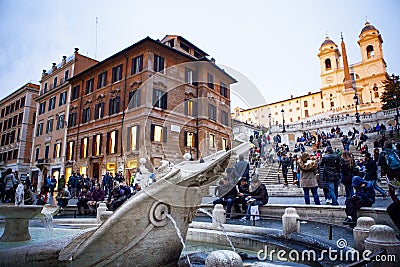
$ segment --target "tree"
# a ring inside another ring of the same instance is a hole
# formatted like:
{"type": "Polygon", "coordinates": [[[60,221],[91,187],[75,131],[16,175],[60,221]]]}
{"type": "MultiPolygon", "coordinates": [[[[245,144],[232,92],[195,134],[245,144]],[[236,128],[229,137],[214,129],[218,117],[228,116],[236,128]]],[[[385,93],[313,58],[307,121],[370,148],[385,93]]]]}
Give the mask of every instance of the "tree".
{"type": "Polygon", "coordinates": [[[381,96],[382,106],[382,110],[386,110],[398,107],[398,103],[400,103],[400,85],[399,76],[397,75],[392,74],[392,75],[387,77],[389,78],[383,82],[385,90],[381,96]]]}

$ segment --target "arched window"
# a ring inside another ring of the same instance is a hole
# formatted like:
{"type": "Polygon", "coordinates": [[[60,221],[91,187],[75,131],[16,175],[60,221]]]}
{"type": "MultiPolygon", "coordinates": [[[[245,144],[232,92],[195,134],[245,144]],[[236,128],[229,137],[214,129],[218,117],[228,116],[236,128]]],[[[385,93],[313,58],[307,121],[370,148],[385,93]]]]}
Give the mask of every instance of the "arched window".
{"type": "Polygon", "coordinates": [[[367,53],[367,58],[369,59],[374,57],[374,49],[372,45],[369,45],[369,47],[368,45],[366,49],[367,53]]]}
{"type": "Polygon", "coordinates": [[[331,68],[331,61],[329,58],[325,60],[325,68],[326,70],[330,70],[331,68]]]}

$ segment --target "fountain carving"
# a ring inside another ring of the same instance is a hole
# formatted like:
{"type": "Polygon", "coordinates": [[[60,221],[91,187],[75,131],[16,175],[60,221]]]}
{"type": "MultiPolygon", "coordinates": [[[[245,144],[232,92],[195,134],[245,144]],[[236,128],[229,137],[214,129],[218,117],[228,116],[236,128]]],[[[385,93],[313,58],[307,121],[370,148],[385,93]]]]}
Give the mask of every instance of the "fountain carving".
{"type": "MultiPolygon", "coordinates": [[[[203,163],[196,161],[188,161],[169,167],[169,171],[162,177],[157,177],[157,182],[146,188],[125,203],[112,215],[96,229],[85,233],[65,243],[60,243],[45,251],[39,246],[23,247],[0,251],[0,256],[3,260],[2,266],[8,266],[16,263],[31,262],[39,258],[47,260],[41,262],[41,266],[45,265],[72,266],[127,266],[134,263],[138,266],[176,266],[183,247],[177,233],[175,226],[168,217],[172,216],[175,220],[183,239],[185,240],[189,225],[193,219],[201,202],[203,192],[207,192],[208,185],[220,177],[229,163],[235,163],[234,159],[230,162],[232,151],[221,151],[203,159],[203,163]],[[21,253],[27,249],[30,253],[21,253]]],[[[236,153],[245,152],[249,145],[245,143],[235,148],[236,153]]]]}

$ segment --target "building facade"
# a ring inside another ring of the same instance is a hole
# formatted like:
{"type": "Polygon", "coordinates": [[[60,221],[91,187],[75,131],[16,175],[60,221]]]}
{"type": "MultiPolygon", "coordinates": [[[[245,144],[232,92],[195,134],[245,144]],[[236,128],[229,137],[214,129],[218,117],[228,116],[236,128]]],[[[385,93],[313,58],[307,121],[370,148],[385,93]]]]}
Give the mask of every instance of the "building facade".
{"type": "Polygon", "coordinates": [[[346,49],[344,41],[341,41],[341,49],[327,36],[320,47],[318,55],[321,73],[320,74],[322,85],[319,91],[302,96],[296,97],[248,109],[235,108],[234,112],[231,114],[233,118],[252,124],[266,127],[270,125],[275,126],[282,125],[284,119],[286,124],[302,121],[306,122],[321,119],[327,117],[339,115],[351,115],[356,113],[365,114],[374,113],[380,110],[382,105],[380,99],[384,90],[383,81],[387,79],[386,64],[383,55],[382,45],[383,41],[380,33],[374,26],[367,22],[360,32],[358,42],[362,59],[360,63],[348,64],[346,49]]]}
{"type": "Polygon", "coordinates": [[[47,70],[43,70],[39,95],[35,98],[36,106],[35,131],[33,137],[33,141],[31,157],[31,175],[32,179],[38,182],[38,188],[40,188],[44,179],[47,175],[54,176],[57,180],[60,176],[65,174],[65,170],[64,166],[65,162],[66,141],[67,131],[67,116],[69,109],[69,101],[70,93],[69,79],[79,73],[98,62],[95,60],[79,54],[79,49],[75,47],[75,53],[68,57],[64,55],[60,64],[53,63],[51,69],[47,70]]]}
{"type": "Polygon", "coordinates": [[[101,175],[107,172],[115,173],[122,170],[127,177],[137,169],[139,158],[147,158],[146,166],[151,170],[163,160],[175,163],[183,160],[183,154],[188,153],[195,159],[208,155],[220,149],[231,147],[232,132],[230,118],[230,85],[237,81],[217,66],[213,60],[208,60],[206,53],[182,37],[169,35],[160,41],[148,37],[102,61],[70,79],[71,92],[68,119],[69,123],[67,136],[66,159],[66,178],[74,171],[101,179],[101,175]]]}
{"type": "Polygon", "coordinates": [[[1,132],[0,147],[0,169],[2,170],[10,168],[15,172],[17,172],[20,178],[26,178],[30,173],[30,159],[32,144],[32,140],[36,107],[35,99],[39,92],[39,85],[32,83],[28,83],[23,86],[11,94],[0,101],[1,112],[0,117],[0,128],[1,132]]]}

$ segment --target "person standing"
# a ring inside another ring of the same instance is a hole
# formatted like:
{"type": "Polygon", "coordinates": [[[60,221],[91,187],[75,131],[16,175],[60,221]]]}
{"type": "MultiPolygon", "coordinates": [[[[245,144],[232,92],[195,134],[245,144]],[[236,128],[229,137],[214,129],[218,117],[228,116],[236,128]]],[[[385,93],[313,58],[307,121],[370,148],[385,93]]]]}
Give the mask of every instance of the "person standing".
{"type": "Polygon", "coordinates": [[[291,165],[291,163],[289,159],[286,154],[287,153],[282,153],[282,157],[280,162],[280,166],[282,169],[282,173],[284,180],[284,186],[287,186],[288,184],[287,176],[288,172],[288,169],[291,165]]]}
{"type": "Polygon", "coordinates": [[[65,176],[63,175],[62,174],[58,181],[58,189],[63,188],[65,188],[66,181],[65,180],[65,176]]]}
{"type": "MultiPolygon", "coordinates": [[[[396,152],[392,147],[392,142],[388,140],[384,142],[384,147],[382,151],[379,156],[378,163],[378,165],[382,167],[381,168],[382,175],[386,175],[389,181],[389,182],[394,181],[400,181],[400,159],[396,152]]],[[[392,200],[394,201],[398,198],[397,197],[393,188],[389,187],[389,194],[392,200]]]]}
{"type": "Polygon", "coordinates": [[[375,161],[372,157],[370,153],[367,153],[365,156],[364,167],[365,165],[365,180],[370,182],[373,188],[377,191],[382,194],[384,200],[385,199],[387,198],[387,195],[385,191],[380,187],[379,187],[377,183],[378,179],[377,171],[378,173],[377,165],[375,161]]]}
{"type": "MultiPolygon", "coordinates": [[[[74,171],[70,177],[69,176],[68,187],[71,193],[71,197],[74,198],[78,197],[77,196],[78,182],[77,178],[75,174],[75,172],[74,171]]],[[[63,188],[58,188],[61,189],[63,188]]]]}
{"type": "Polygon", "coordinates": [[[313,196],[315,205],[320,205],[320,202],[318,194],[318,184],[316,176],[318,172],[318,163],[316,159],[311,159],[310,155],[306,152],[304,152],[298,161],[298,170],[300,174],[300,184],[303,189],[304,193],[305,204],[310,204],[310,190],[313,196]]]}
{"type": "Polygon", "coordinates": [[[51,180],[50,181],[50,185],[49,187],[51,196],[53,196],[55,188],[56,188],[57,182],[57,178],[56,180],[55,176],[52,176],[51,180]]]}
{"type": "Polygon", "coordinates": [[[341,170],[341,174],[342,178],[341,179],[341,183],[344,185],[346,194],[346,199],[351,197],[354,195],[353,186],[352,188],[353,169],[355,166],[355,161],[353,156],[351,152],[347,151],[344,151],[341,157],[342,157],[341,170]]]}
{"type": "Polygon", "coordinates": [[[327,197],[332,200],[332,205],[339,205],[338,200],[338,189],[340,178],[340,159],[338,155],[333,151],[332,147],[328,146],[330,147],[326,147],[325,154],[322,158],[321,163],[322,173],[323,177],[326,182],[326,184],[328,191],[327,197]]]}
{"type": "Polygon", "coordinates": [[[12,173],[12,169],[10,168],[6,170],[6,174],[4,178],[5,188],[5,197],[4,199],[6,203],[14,202],[14,195],[15,193],[14,186],[16,186],[18,182],[14,175],[12,173]]]}

